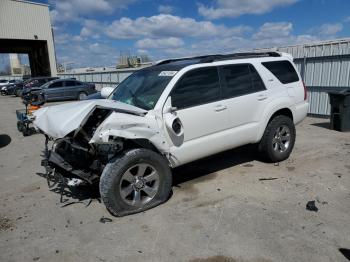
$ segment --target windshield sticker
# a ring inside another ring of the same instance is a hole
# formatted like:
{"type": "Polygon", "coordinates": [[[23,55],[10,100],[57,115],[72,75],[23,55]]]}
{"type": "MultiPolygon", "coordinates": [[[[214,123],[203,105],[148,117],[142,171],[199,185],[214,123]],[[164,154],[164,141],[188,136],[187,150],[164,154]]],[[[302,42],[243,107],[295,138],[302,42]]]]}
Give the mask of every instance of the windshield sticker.
{"type": "Polygon", "coordinates": [[[165,76],[170,77],[174,76],[177,72],[178,71],[163,71],[159,73],[159,76],[165,76]]]}

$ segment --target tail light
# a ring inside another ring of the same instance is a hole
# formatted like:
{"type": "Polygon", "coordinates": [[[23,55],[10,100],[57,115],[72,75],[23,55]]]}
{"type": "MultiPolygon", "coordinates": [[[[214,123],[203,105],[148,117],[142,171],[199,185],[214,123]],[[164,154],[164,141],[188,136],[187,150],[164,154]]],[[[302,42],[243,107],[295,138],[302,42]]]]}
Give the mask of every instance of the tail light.
{"type": "Polygon", "coordinates": [[[307,89],[305,84],[303,80],[304,94],[304,101],[308,100],[307,99],[307,89]]]}

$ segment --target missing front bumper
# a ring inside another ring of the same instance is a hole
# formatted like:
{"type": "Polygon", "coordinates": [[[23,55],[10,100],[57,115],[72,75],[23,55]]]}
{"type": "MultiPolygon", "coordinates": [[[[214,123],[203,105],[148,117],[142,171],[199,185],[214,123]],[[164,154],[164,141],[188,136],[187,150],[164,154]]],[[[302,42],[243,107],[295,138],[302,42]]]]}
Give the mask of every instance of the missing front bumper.
{"type": "Polygon", "coordinates": [[[57,153],[51,150],[48,150],[46,156],[47,154],[46,158],[41,161],[41,165],[45,167],[46,168],[46,172],[47,174],[52,173],[53,170],[56,169],[60,170],[61,175],[67,178],[78,178],[83,180],[89,183],[90,184],[92,184],[100,177],[92,172],[79,169],[76,169],[66,161],[57,153]]]}

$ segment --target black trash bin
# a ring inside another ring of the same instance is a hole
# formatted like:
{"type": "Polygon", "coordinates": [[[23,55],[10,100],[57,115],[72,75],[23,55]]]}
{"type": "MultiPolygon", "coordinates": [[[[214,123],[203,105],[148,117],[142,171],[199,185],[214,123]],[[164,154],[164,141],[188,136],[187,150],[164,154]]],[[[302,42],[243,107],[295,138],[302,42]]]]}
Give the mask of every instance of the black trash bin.
{"type": "Polygon", "coordinates": [[[330,129],[339,131],[344,132],[350,131],[350,89],[343,89],[345,90],[333,91],[328,92],[330,100],[331,108],[331,118],[330,129]]]}

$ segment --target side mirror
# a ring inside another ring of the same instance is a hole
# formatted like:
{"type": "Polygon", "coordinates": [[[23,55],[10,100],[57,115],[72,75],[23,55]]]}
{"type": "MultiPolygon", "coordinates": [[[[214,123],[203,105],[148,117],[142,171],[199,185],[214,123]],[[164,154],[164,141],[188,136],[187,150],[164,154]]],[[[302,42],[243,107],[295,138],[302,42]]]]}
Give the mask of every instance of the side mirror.
{"type": "Polygon", "coordinates": [[[109,97],[110,94],[114,91],[115,87],[103,87],[101,90],[101,96],[102,98],[106,98],[109,97]]]}
{"type": "Polygon", "coordinates": [[[184,129],[181,121],[176,112],[177,108],[172,106],[171,99],[171,97],[168,97],[163,109],[163,116],[166,128],[168,132],[170,138],[175,146],[179,146],[183,143],[184,139],[184,129]]]}

